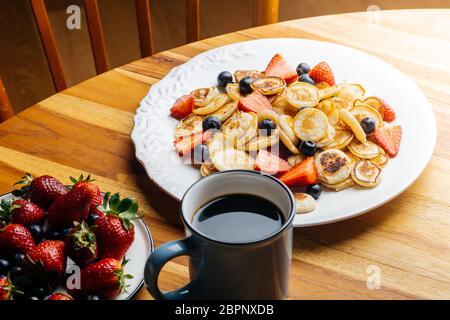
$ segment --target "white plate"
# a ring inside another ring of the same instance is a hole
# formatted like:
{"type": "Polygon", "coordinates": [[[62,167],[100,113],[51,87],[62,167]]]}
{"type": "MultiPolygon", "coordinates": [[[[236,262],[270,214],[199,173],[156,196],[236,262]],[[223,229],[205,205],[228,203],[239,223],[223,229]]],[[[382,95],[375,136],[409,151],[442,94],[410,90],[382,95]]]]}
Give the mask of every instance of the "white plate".
{"type": "MultiPolygon", "coordinates": [[[[126,274],[131,274],[135,278],[127,280],[128,287],[126,292],[122,292],[115,300],[128,300],[133,298],[133,297],[143,285],[144,267],[146,261],[150,254],[154,249],[154,242],[151,234],[145,223],[140,219],[131,221],[135,228],[135,239],[132,245],[126,254],[126,259],[129,260],[124,269],[126,274]]],[[[11,194],[0,196],[0,201],[3,200],[19,199],[11,194]]],[[[57,292],[66,292],[62,287],[54,291],[57,292]]],[[[73,263],[69,258],[67,264],[68,266],[73,263]]]]}
{"type": "Polygon", "coordinates": [[[196,56],[188,62],[175,68],[163,79],[151,87],[148,94],[143,100],[135,116],[135,126],[131,136],[136,148],[136,157],[142,163],[151,179],[170,195],[179,200],[191,184],[201,177],[198,169],[186,164],[182,164],[173,147],[173,131],[178,121],[169,116],[169,109],[177,98],[196,88],[216,85],[216,77],[221,71],[228,70],[232,72],[238,69],[255,69],[264,70],[271,57],[276,53],[282,54],[294,67],[302,61],[314,65],[321,61],[326,61],[331,65],[338,83],[346,82],[362,84],[369,94],[380,96],[394,107],[397,113],[396,123],[403,126],[403,135],[401,148],[397,157],[391,160],[383,171],[383,181],[374,189],[360,189],[354,188],[339,192],[323,192],[316,209],[310,213],[296,216],[293,226],[308,226],[329,223],[353,217],[380,206],[398,195],[414,182],[426,166],[433,152],[436,140],[436,126],[432,109],[421,90],[407,77],[392,66],[377,58],[361,51],[340,45],[312,40],[280,38],[278,39],[264,39],[238,43],[214,49],[196,56]]]}

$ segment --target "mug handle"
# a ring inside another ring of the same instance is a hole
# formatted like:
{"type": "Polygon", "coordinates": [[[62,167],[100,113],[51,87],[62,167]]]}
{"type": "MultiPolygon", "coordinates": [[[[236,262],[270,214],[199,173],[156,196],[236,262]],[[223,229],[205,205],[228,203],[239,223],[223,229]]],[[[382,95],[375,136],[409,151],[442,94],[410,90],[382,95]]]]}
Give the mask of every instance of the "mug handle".
{"type": "Polygon", "coordinates": [[[158,279],[160,271],[167,262],[179,256],[186,255],[191,256],[193,253],[193,246],[191,238],[185,238],[187,239],[178,240],[167,243],[161,246],[151,253],[146,263],[144,271],[145,284],[146,284],[148,290],[155,299],[164,300],[175,300],[192,299],[192,282],[181,288],[170,292],[165,293],[161,292],[158,286],[158,279]]]}

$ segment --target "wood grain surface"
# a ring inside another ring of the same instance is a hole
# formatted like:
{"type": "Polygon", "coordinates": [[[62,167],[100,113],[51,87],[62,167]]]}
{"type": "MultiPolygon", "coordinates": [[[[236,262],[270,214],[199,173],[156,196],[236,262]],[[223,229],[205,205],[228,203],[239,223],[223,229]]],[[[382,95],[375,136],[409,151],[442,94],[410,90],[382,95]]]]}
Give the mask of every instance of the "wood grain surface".
{"type": "MultiPolygon", "coordinates": [[[[413,79],[425,93],[434,109],[438,128],[437,146],[431,161],[422,175],[410,188],[386,205],[354,219],[328,225],[295,230],[290,292],[289,299],[420,299],[450,298],[450,59],[450,10],[410,10],[406,11],[382,11],[378,23],[372,24],[368,13],[336,15],[291,21],[242,31],[204,40],[161,53],[112,70],[48,98],[0,125],[0,192],[10,192],[12,184],[27,171],[35,175],[50,174],[66,181],[68,176],[88,172],[94,175],[102,189],[136,197],[140,202],[157,245],[183,237],[183,232],[178,215],[178,203],[156,187],[146,176],[144,170],[136,161],[130,135],[133,125],[133,114],[150,87],[174,67],[203,51],[235,42],[268,37],[294,37],[323,40],[347,45],[370,53],[392,64],[413,79]],[[367,282],[371,268],[379,268],[381,275],[381,288],[369,290],[367,282]]],[[[168,263],[161,274],[160,285],[165,290],[175,289],[188,281],[187,259],[181,258],[168,263]]],[[[142,288],[136,299],[150,299],[150,295],[142,288]]]]}

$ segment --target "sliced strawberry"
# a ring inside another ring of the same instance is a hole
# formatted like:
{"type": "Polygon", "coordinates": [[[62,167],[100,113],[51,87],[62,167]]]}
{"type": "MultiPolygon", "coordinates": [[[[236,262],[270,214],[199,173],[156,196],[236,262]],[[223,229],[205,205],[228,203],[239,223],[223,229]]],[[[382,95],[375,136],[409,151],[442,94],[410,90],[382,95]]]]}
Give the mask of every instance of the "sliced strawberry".
{"type": "Polygon", "coordinates": [[[245,97],[243,97],[239,100],[238,105],[239,110],[247,112],[254,112],[256,113],[261,110],[265,109],[269,109],[273,108],[269,101],[263,94],[258,91],[255,91],[249,95],[245,97]]]}
{"type": "Polygon", "coordinates": [[[272,175],[280,173],[285,173],[289,171],[292,167],[286,161],[271,153],[265,150],[260,150],[256,158],[256,170],[272,175]]]}
{"type": "Polygon", "coordinates": [[[378,129],[377,128],[373,134],[373,137],[376,143],[382,147],[390,157],[394,157],[398,154],[400,146],[402,134],[402,128],[399,124],[395,126],[383,126],[378,129]]]}
{"type": "Polygon", "coordinates": [[[294,82],[298,80],[298,75],[295,69],[291,67],[287,61],[279,54],[275,54],[269,63],[265,71],[265,76],[274,76],[282,78],[286,81],[287,84],[294,82]]]}
{"type": "Polygon", "coordinates": [[[194,97],[191,95],[184,95],[176,100],[176,101],[170,110],[171,114],[171,116],[179,120],[180,120],[192,113],[192,112],[194,108],[194,97]]]}
{"type": "Polygon", "coordinates": [[[308,157],[302,161],[294,167],[289,171],[280,177],[280,180],[288,186],[291,187],[298,186],[302,186],[316,184],[318,181],[318,177],[317,170],[315,164],[314,157],[308,157]]]}
{"type": "Polygon", "coordinates": [[[191,152],[195,147],[196,146],[206,141],[210,138],[212,133],[209,131],[204,131],[206,132],[201,132],[194,134],[177,138],[174,143],[176,149],[180,156],[183,156],[191,152]]]}
{"type": "Polygon", "coordinates": [[[328,63],[324,62],[320,62],[314,67],[313,67],[309,73],[309,75],[316,83],[325,82],[329,84],[331,86],[336,84],[334,75],[332,70],[328,63]]]}
{"type": "Polygon", "coordinates": [[[382,99],[378,97],[374,96],[373,98],[377,99],[380,103],[381,107],[381,113],[384,121],[389,122],[391,122],[395,120],[396,118],[396,114],[394,110],[387,102],[382,99]]]}

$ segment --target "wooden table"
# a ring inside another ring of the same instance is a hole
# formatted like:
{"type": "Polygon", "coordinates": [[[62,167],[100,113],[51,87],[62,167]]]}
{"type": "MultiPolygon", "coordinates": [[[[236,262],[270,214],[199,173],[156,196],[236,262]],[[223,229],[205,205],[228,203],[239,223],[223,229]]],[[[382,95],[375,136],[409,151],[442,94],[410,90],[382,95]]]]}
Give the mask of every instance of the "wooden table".
{"type": "MultiPolygon", "coordinates": [[[[198,53],[220,46],[249,39],[271,37],[292,37],[316,39],[339,43],[366,51],[392,64],[412,78],[425,93],[434,109],[438,127],[437,146],[430,164],[415,184],[394,200],[380,208],[357,218],[328,225],[295,230],[290,299],[371,299],[450,298],[450,33],[450,10],[409,10],[405,11],[382,11],[379,24],[371,24],[368,13],[356,13],[297,20],[237,32],[197,42],[136,61],[98,76],[50,97],[0,125],[0,193],[9,192],[13,183],[27,171],[35,175],[50,174],[68,182],[67,176],[88,172],[94,175],[102,189],[136,197],[140,202],[157,245],[183,237],[183,231],[179,224],[178,203],[156,187],[147,177],[143,169],[135,159],[130,134],[133,127],[133,114],[150,86],[166,75],[170,69],[185,62],[198,53]],[[374,267],[381,271],[381,289],[368,289],[367,280],[374,267]]],[[[188,281],[187,259],[178,259],[166,265],[160,278],[161,287],[167,290],[177,288],[188,281]]],[[[137,299],[151,298],[143,288],[138,294],[137,299]]]]}

